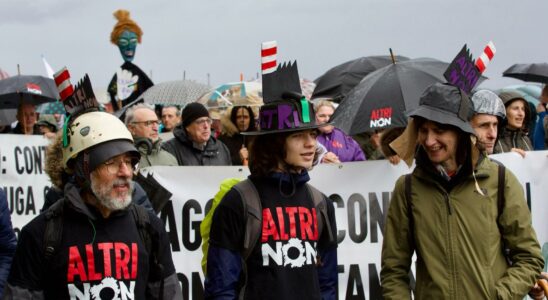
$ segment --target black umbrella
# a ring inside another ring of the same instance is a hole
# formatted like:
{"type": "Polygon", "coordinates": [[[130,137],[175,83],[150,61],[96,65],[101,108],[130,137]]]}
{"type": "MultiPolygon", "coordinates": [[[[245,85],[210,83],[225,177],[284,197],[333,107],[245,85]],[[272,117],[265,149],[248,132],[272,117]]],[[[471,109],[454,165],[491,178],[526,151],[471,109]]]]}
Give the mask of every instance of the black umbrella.
{"type": "Polygon", "coordinates": [[[17,108],[20,104],[25,103],[37,105],[43,103],[56,101],[59,97],[59,94],[56,85],[52,79],[36,75],[18,75],[6,79],[0,80],[0,109],[17,108]]]}
{"type": "MultiPolygon", "coordinates": [[[[427,58],[419,58],[401,62],[384,67],[366,76],[346,97],[333,114],[332,119],[334,125],[350,135],[382,129],[397,127],[403,127],[407,125],[407,117],[404,112],[417,108],[422,92],[429,86],[437,82],[447,82],[443,75],[449,64],[435,59],[427,58]]],[[[486,78],[480,78],[481,81],[486,78]]]]}
{"type": "MultiPolygon", "coordinates": [[[[391,56],[369,56],[352,60],[336,66],[327,71],[326,73],[315,80],[316,86],[312,95],[312,99],[317,98],[332,98],[335,102],[340,102],[348,93],[353,88],[367,75],[372,72],[393,63],[391,56]]],[[[407,57],[397,56],[395,58],[397,62],[407,60],[407,57]]]]}
{"type": "Polygon", "coordinates": [[[503,72],[503,77],[510,77],[518,79],[529,82],[548,83],[548,63],[534,63],[532,64],[515,64],[503,72]]]}

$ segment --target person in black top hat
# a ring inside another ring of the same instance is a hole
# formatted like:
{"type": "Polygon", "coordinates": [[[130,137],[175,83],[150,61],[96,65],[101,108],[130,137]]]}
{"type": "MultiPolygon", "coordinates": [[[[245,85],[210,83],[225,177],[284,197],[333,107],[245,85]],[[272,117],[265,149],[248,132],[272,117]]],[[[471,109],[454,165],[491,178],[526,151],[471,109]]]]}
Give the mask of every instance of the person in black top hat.
{"type": "Polygon", "coordinates": [[[248,179],[258,192],[262,213],[260,234],[250,238],[254,246],[249,247],[249,255],[242,252],[246,230],[246,201],[235,188],[229,190],[214,212],[210,234],[205,285],[205,299],[235,298],[246,299],[337,299],[337,243],[333,236],[337,232],[333,204],[325,195],[321,195],[320,202],[326,207],[324,220],[310,192],[307,182],[309,178],[308,170],[312,168],[316,155],[316,144],[317,128],[328,124],[316,125],[313,106],[301,95],[296,64],[280,67],[273,73],[263,76],[263,99],[265,103],[259,110],[259,130],[240,134],[254,136],[249,149],[249,167],[251,174],[248,179]],[[317,218],[322,218],[324,226],[320,226],[317,218]]]}

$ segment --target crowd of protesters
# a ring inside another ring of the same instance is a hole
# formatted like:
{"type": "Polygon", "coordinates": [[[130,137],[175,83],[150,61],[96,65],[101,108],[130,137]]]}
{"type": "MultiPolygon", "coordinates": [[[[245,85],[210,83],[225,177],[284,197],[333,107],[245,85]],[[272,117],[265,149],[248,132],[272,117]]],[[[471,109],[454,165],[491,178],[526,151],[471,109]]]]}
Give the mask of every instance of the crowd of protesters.
{"type": "Polygon", "coordinates": [[[535,109],[519,92],[479,90],[470,95],[450,84],[435,83],[425,90],[416,109],[406,112],[409,119],[407,126],[349,136],[330,122],[338,104],[325,99],[316,101],[305,98],[294,79],[299,77],[295,65],[281,66],[271,75],[263,75],[263,106],[234,106],[227,110],[211,109],[197,102],[179,106],[132,103],[154,83],[132,61],[142,32],[126,10],[114,13],[118,21],[111,35],[111,41],[118,46],[124,62],[105,92],[108,101],[97,101],[98,96],[69,102],[70,115],[38,114],[33,103],[22,103],[17,110],[17,122],[0,128],[2,134],[42,135],[51,140],[46,157],[46,171],[53,185],[48,191],[42,212],[22,229],[17,242],[13,232],[4,194],[0,192],[0,295],[5,299],[70,299],[81,297],[103,300],[105,287],[110,287],[112,299],[183,299],[164,223],[157,217],[158,207],[151,199],[155,196],[138,183],[139,169],[154,166],[248,166],[251,176],[228,190],[213,214],[206,258],[204,289],[206,299],[337,299],[337,226],[333,202],[309,183],[309,170],[319,163],[339,164],[358,161],[386,159],[393,164],[415,162],[414,170],[396,181],[385,223],[380,278],[384,299],[441,299],[520,299],[528,294],[535,299],[543,299],[544,261],[521,184],[512,172],[487,155],[495,153],[514,152],[525,158],[528,151],[545,149],[548,144],[548,86],[544,87],[539,104],[535,109]],[[289,263],[265,259],[270,248],[289,247],[295,243],[314,254],[312,259],[293,260],[289,263]],[[413,254],[417,256],[415,285],[409,280],[413,254]],[[289,228],[280,235],[275,229],[289,228]]]}

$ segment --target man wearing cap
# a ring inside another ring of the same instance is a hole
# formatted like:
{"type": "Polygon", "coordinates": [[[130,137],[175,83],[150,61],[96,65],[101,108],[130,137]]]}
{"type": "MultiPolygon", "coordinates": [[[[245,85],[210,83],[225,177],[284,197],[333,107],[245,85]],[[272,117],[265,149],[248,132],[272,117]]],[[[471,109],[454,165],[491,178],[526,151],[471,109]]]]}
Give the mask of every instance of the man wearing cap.
{"type": "Polygon", "coordinates": [[[162,222],[151,212],[131,203],[133,186],[132,177],[135,166],[139,160],[139,153],[133,143],[132,136],[122,122],[108,113],[93,111],[75,116],[67,128],[63,146],[63,166],[68,173],[74,174],[75,180],[65,184],[64,197],[46,211],[35,218],[22,229],[5,291],[4,299],[67,299],[84,298],[101,299],[108,293],[112,299],[182,299],[181,291],[173,265],[169,241],[162,222]]]}
{"type": "Polygon", "coordinates": [[[141,155],[139,166],[141,168],[156,165],[177,166],[178,162],[174,156],[160,147],[162,143],[158,133],[159,123],[158,117],[153,109],[145,104],[141,103],[131,107],[127,110],[125,118],[125,123],[132,135],[135,141],[135,144],[141,155]]]}
{"type": "Polygon", "coordinates": [[[212,136],[211,131],[212,120],[207,109],[201,103],[190,103],[183,109],[182,116],[182,123],[176,126],[173,132],[175,137],[163,144],[162,147],[171,154],[176,157],[179,165],[190,166],[214,166],[231,165],[231,158],[230,153],[226,145],[212,136]]]}
{"type": "Polygon", "coordinates": [[[475,92],[471,98],[475,112],[470,122],[477,138],[478,148],[488,154],[492,154],[497,139],[498,129],[503,122],[506,116],[506,113],[504,105],[501,99],[494,93],[488,90],[480,90],[475,92]]]}
{"type": "Polygon", "coordinates": [[[390,145],[409,166],[415,158],[416,166],[412,173],[399,178],[393,192],[386,219],[382,252],[381,282],[384,299],[410,299],[411,289],[409,273],[411,268],[413,255],[417,254],[416,265],[414,299],[522,299],[534,284],[544,264],[521,184],[509,170],[486,158],[473,142],[474,131],[469,122],[474,113],[470,99],[461,89],[447,84],[438,83],[428,87],[420,99],[419,107],[409,112],[410,121],[404,133],[390,145]],[[499,203],[499,186],[503,189],[504,201],[499,203]]]}

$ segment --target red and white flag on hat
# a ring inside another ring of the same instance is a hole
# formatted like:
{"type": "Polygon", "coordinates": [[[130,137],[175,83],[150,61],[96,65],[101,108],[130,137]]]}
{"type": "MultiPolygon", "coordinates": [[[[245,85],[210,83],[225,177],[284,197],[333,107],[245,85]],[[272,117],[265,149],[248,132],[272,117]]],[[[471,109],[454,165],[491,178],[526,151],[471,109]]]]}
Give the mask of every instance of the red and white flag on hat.
{"type": "Polygon", "coordinates": [[[62,69],[53,75],[54,76],[54,80],[57,86],[60,95],[61,101],[63,101],[73,94],[74,90],[73,86],[70,82],[70,75],[66,67],[62,67],[64,68],[62,69]]]}
{"type": "Polygon", "coordinates": [[[479,56],[475,63],[476,68],[478,69],[480,73],[483,73],[489,63],[493,58],[495,53],[496,53],[496,49],[492,41],[490,41],[484,49],[483,53],[479,56]]]}
{"type": "Polygon", "coordinates": [[[275,41],[271,41],[267,42],[263,42],[261,50],[262,70],[262,75],[271,73],[275,71],[277,66],[277,42],[275,41]]]}

